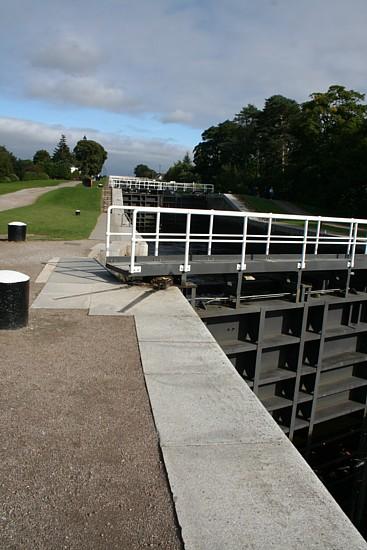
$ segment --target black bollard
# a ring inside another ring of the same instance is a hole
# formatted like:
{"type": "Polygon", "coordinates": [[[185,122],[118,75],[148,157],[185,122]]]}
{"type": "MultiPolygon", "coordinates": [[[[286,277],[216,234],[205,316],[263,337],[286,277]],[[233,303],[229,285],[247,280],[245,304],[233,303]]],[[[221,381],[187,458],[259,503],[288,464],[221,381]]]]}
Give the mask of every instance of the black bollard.
{"type": "Polygon", "coordinates": [[[27,224],[21,222],[13,221],[15,222],[10,222],[8,225],[8,241],[12,241],[17,242],[25,241],[26,239],[27,224]]]}
{"type": "Polygon", "coordinates": [[[79,210],[75,210],[75,215],[78,216],[80,215],[80,210],[78,209],[79,210]]]}
{"type": "Polygon", "coordinates": [[[15,271],[5,270],[0,270],[0,330],[12,330],[27,326],[28,322],[29,296],[29,283],[30,279],[27,275],[15,271]]]}

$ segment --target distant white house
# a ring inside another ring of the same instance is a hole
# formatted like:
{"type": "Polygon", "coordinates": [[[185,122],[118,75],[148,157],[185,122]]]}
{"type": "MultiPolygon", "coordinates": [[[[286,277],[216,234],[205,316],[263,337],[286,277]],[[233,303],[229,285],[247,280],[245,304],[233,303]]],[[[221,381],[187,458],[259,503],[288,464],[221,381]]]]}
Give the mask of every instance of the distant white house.
{"type": "Polygon", "coordinates": [[[76,171],[78,171],[78,167],[72,166],[70,168],[70,172],[73,173],[76,171]]]}

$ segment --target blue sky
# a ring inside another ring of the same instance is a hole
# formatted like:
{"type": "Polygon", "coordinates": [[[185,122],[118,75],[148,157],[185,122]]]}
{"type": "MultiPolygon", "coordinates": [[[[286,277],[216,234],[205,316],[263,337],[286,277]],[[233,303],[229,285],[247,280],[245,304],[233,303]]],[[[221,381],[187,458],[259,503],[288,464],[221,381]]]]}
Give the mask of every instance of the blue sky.
{"type": "Polygon", "coordinates": [[[207,127],[234,116],[246,104],[253,103],[261,107],[265,99],[278,93],[303,102],[311,92],[326,90],[330,84],[338,83],[362,92],[366,92],[365,61],[367,54],[367,34],[365,30],[367,7],[365,0],[355,0],[348,4],[342,0],[214,0],[96,0],[1,0],[0,65],[0,142],[22,158],[31,157],[38,148],[52,150],[63,132],[72,148],[83,135],[101,142],[110,153],[106,168],[109,173],[130,174],[137,163],[146,163],[156,169],[165,170],[199,142],[201,133],[207,127]]]}

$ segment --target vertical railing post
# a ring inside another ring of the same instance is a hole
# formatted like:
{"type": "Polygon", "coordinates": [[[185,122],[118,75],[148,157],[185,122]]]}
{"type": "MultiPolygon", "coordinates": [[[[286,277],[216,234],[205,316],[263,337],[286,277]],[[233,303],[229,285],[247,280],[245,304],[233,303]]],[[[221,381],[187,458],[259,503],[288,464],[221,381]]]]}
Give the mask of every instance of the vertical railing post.
{"type": "Polygon", "coordinates": [[[137,215],[137,211],[135,208],[133,212],[132,223],[131,246],[130,272],[134,274],[135,264],[135,260],[136,240],[136,227],[137,215]]]}
{"type": "Polygon", "coordinates": [[[352,252],[350,266],[352,268],[354,267],[355,257],[357,240],[358,236],[358,222],[356,222],[354,226],[353,241],[352,248],[352,252]]]}
{"type": "Polygon", "coordinates": [[[245,261],[246,255],[247,233],[248,223],[248,218],[246,215],[243,219],[243,229],[242,242],[241,263],[237,265],[237,270],[241,271],[245,271],[246,269],[246,265],[245,261]]]}
{"type": "Polygon", "coordinates": [[[111,233],[111,215],[112,207],[110,206],[107,211],[107,218],[106,237],[106,258],[109,257],[110,246],[111,238],[110,231],[111,233]]]}
{"type": "Polygon", "coordinates": [[[185,245],[185,249],[184,264],[180,266],[180,270],[186,273],[190,271],[189,258],[190,239],[191,219],[191,212],[186,213],[186,226],[185,245]]]}
{"type": "Polygon", "coordinates": [[[211,214],[210,217],[209,227],[209,231],[208,250],[208,256],[210,256],[211,255],[212,247],[213,232],[214,218],[214,214],[211,214]]]}
{"type": "Polygon", "coordinates": [[[350,226],[348,242],[347,252],[347,256],[351,255],[350,254],[352,244],[353,232],[354,223],[354,219],[352,219],[351,223],[350,221],[350,226]]]}
{"type": "Polygon", "coordinates": [[[154,255],[157,256],[158,256],[159,252],[159,240],[160,222],[160,211],[157,212],[156,221],[156,227],[155,244],[155,248],[154,255]]]}
{"type": "Polygon", "coordinates": [[[270,255],[269,254],[270,246],[271,235],[272,225],[272,214],[270,214],[270,216],[268,224],[267,240],[266,247],[266,256],[270,255]]]}
{"type": "Polygon", "coordinates": [[[316,239],[315,244],[314,255],[317,255],[318,253],[319,244],[321,227],[321,217],[319,217],[317,224],[316,239]]]}
{"type": "Polygon", "coordinates": [[[305,260],[306,256],[307,246],[308,226],[310,220],[306,219],[304,225],[303,245],[302,246],[302,256],[301,261],[298,265],[299,269],[304,269],[306,266],[305,260]]]}

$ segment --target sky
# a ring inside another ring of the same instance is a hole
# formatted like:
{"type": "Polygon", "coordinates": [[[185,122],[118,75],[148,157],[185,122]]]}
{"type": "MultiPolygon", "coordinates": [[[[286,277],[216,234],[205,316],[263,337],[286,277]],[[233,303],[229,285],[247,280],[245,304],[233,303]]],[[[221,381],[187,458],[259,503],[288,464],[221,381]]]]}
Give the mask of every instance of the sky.
{"type": "Polygon", "coordinates": [[[250,102],[261,108],[266,98],[278,93],[301,102],[314,92],[327,90],[331,84],[340,84],[363,93],[367,91],[366,69],[367,49],[367,0],[246,0],[0,0],[0,142],[20,158],[32,158],[37,149],[53,150],[63,133],[71,149],[84,135],[101,143],[109,153],[104,173],[129,176],[137,164],[143,163],[158,171],[164,171],[187,152],[191,153],[206,128],[231,118],[250,102]]]}

